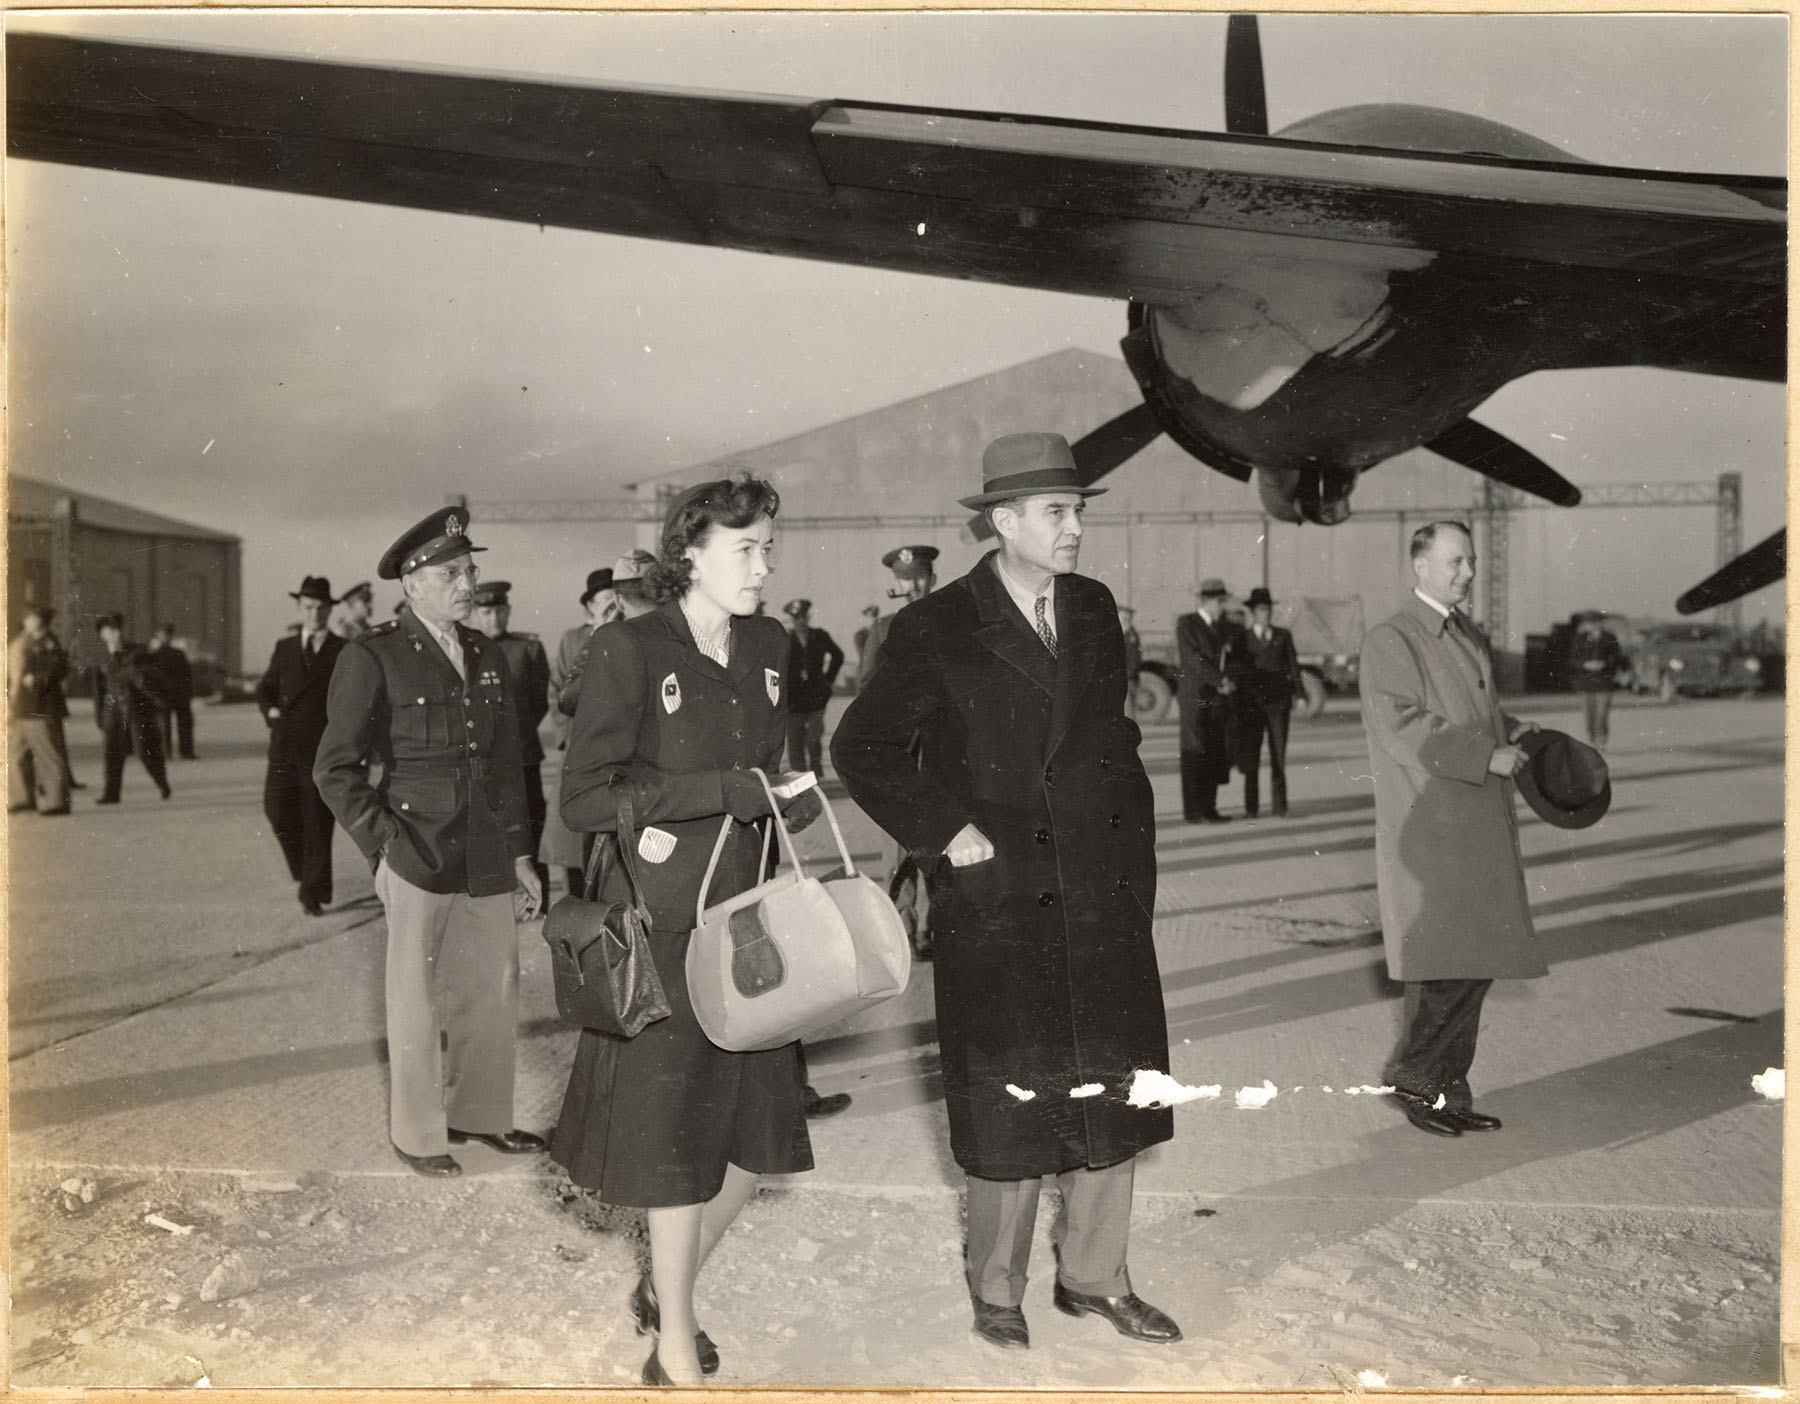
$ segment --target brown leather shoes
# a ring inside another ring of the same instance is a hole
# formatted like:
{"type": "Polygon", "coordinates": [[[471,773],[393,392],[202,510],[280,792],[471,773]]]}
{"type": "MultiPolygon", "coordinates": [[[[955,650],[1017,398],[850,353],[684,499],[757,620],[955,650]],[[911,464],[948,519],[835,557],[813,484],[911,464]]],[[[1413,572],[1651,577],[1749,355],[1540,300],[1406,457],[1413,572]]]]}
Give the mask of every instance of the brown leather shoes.
{"type": "Polygon", "coordinates": [[[1002,1348],[1011,1349],[1028,1349],[1030,1345],[1029,1330],[1021,1307],[994,1305],[972,1295],[974,1315],[972,1330],[978,1337],[1002,1348]]]}
{"type": "Polygon", "coordinates": [[[1110,1322],[1121,1334],[1151,1343],[1172,1343],[1182,1339],[1181,1330],[1169,1316],[1132,1293],[1121,1296],[1099,1296],[1074,1292],[1057,1281],[1052,1299],[1058,1309],[1072,1316],[1096,1314],[1110,1322]]]}

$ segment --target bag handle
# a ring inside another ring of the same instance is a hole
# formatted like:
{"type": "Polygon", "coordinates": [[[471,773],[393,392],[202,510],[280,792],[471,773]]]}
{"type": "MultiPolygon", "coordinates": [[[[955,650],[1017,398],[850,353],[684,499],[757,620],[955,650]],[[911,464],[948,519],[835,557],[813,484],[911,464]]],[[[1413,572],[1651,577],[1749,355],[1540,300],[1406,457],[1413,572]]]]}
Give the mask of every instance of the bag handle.
{"type": "MultiPolygon", "coordinates": [[[[793,874],[795,885],[804,879],[805,869],[781,814],[781,809],[765,772],[759,768],[752,768],[749,773],[755,775],[761,783],[768,798],[772,816],[770,822],[778,834],[781,845],[793,874]]],[[[696,928],[703,922],[706,899],[733,820],[728,813],[724,818],[696,898],[696,928]]],[[[854,876],[856,871],[842,832],[829,801],[822,788],[815,785],[847,876],[854,876]]],[[[764,833],[764,864],[768,853],[768,834],[764,833]]]]}
{"type": "Polygon", "coordinates": [[[585,897],[589,901],[597,901],[607,847],[606,841],[610,836],[614,841],[626,879],[631,903],[647,929],[651,924],[649,910],[642,896],[635,849],[634,813],[631,798],[627,795],[618,802],[615,834],[597,833],[587,863],[584,884],[585,897]]]}

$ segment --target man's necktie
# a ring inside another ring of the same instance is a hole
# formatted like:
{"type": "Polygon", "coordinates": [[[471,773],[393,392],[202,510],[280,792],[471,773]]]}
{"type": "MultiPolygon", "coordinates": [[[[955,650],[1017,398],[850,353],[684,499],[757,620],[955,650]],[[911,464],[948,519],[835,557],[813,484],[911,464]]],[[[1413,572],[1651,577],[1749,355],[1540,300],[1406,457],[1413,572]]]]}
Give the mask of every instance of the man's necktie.
{"type": "Polygon", "coordinates": [[[1056,637],[1048,622],[1046,615],[1047,599],[1040,595],[1035,600],[1035,616],[1037,633],[1052,657],[1056,658],[1058,651],[1056,637]]]}

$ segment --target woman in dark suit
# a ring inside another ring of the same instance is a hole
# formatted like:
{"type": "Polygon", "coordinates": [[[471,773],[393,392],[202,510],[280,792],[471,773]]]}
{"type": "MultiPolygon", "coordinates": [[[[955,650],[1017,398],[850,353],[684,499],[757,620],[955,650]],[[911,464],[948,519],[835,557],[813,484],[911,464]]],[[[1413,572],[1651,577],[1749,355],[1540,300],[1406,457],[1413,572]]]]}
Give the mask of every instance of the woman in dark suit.
{"type": "MultiPolygon", "coordinates": [[[[788,636],[775,620],[755,616],[770,563],[779,497],[767,482],[741,477],[697,486],[679,497],[665,520],[660,558],[649,578],[660,608],[598,630],[590,641],[560,791],[563,820],[576,832],[617,833],[620,803],[629,798],[643,895],[651,915],[654,959],[673,1012],[629,1040],[583,1031],[551,1150],[575,1181],[609,1203],[647,1208],[652,1266],[630,1298],[639,1331],[662,1331],[642,1374],[646,1384],[692,1384],[718,1369],[717,1351],[696,1325],[693,1292],[699,1268],[755,1189],[758,1175],[809,1170],[813,1162],[804,1116],[804,1077],[798,1043],[752,1054],[721,1051],[698,1028],[683,969],[702,881],[722,829],[725,839],[706,901],[716,902],[758,884],[769,798],[750,768],[775,771],[784,741],[788,636]]],[[[815,794],[787,817],[794,828],[819,811],[815,794]]],[[[614,864],[606,897],[621,895],[623,877],[614,864]]]]}

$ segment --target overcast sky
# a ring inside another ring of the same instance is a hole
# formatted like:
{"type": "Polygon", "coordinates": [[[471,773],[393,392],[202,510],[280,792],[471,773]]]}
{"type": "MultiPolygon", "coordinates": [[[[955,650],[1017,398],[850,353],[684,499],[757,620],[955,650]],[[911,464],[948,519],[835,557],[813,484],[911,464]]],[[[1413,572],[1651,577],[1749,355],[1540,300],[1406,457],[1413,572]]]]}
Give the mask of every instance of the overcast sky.
{"type": "MultiPolygon", "coordinates": [[[[618,485],[766,442],[1067,346],[1114,352],[1125,320],[1119,304],[530,226],[12,161],[6,168],[12,459],[15,470],[235,533],[245,538],[245,660],[254,666],[292,612],[286,595],[306,572],[366,578],[391,538],[454,491],[480,501],[616,495],[618,485]]],[[[1001,110],[1199,129],[1221,127],[1222,15],[958,15],[172,14],[37,16],[13,11],[7,26],[416,67],[1001,110]]],[[[1514,125],[1593,161],[1676,170],[1785,174],[1786,24],[1782,17],[1445,17],[1271,16],[1261,26],[1272,126],[1355,102],[1402,101],[1458,108],[1514,125]]],[[[1746,545],[1775,527],[1782,509],[1783,388],[1659,372],[1544,374],[1508,386],[1481,413],[1582,482],[1709,479],[1726,467],[1746,472],[1746,545]],[[1563,463],[1534,424],[1589,413],[1633,429],[1630,452],[1563,463]]],[[[623,530],[599,529],[520,561],[526,536],[499,531],[492,572],[533,582],[515,623],[553,633],[573,622],[575,582],[626,544],[623,530]]],[[[1673,601],[1667,583],[1620,532],[1593,545],[1673,601]]],[[[1776,594],[1748,601],[1745,619],[1780,613],[1776,594]]],[[[1711,516],[1696,510],[1693,529],[1710,538],[1711,516]]]]}

